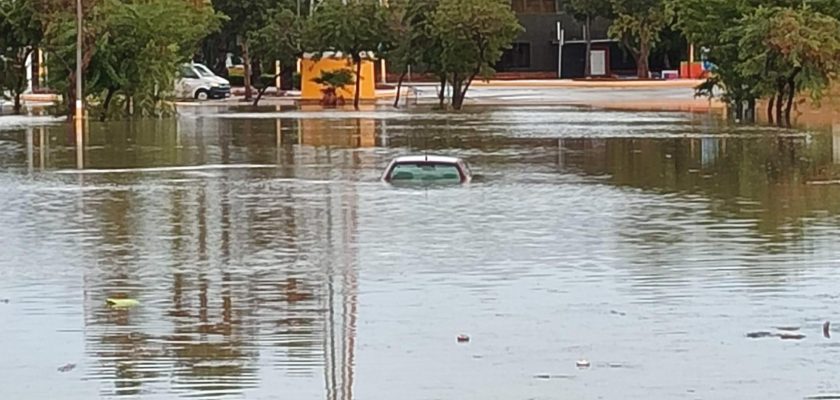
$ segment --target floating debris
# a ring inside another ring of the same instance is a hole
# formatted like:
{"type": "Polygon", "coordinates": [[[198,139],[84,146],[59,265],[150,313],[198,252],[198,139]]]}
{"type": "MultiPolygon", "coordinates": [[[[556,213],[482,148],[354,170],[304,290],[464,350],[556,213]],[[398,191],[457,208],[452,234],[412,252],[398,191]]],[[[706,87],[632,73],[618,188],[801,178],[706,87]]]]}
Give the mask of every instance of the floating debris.
{"type": "Polygon", "coordinates": [[[533,376],[535,377],[533,378],[538,379],[546,380],[551,379],[572,379],[575,377],[571,375],[557,374],[538,374],[533,376]]]}
{"type": "Polygon", "coordinates": [[[589,368],[591,365],[589,361],[585,359],[581,359],[576,362],[576,366],[579,368],[589,368]]]}
{"type": "Polygon", "coordinates": [[[829,339],[831,338],[830,331],[830,321],[826,321],[823,325],[823,335],[825,338],[829,339]]]}
{"type": "Polygon", "coordinates": [[[110,298],[106,300],[108,305],[114,308],[129,308],[137,306],[141,303],[134,299],[126,299],[110,298]]]}
{"type": "Polygon", "coordinates": [[[796,326],[785,326],[781,327],[777,327],[776,329],[783,331],[799,331],[800,329],[800,327],[796,326]]]}
{"type": "Polygon", "coordinates": [[[0,299],[0,303],[8,304],[11,301],[8,299],[0,299]]]}
{"type": "Polygon", "coordinates": [[[802,334],[794,333],[781,333],[776,335],[783,340],[800,340],[805,338],[806,336],[802,334]]]}
{"type": "Polygon", "coordinates": [[[469,336],[465,334],[462,334],[457,337],[457,342],[462,343],[468,342],[470,341],[470,337],[469,336]]]}
{"type": "Polygon", "coordinates": [[[761,331],[757,332],[751,332],[746,334],[746,337],[754,339],[761,338],[772,337],[776,335],[772,333],[764,331],[761,331]]]}
{"type": "Polygon", "coordinates": [[[805,397],[805,399],[812,400],[840,400],[840,394],[819,394],[817,395],[813,395],[805,397]]]}
{"type": "Polygon", "coordinates": [[[624,312],[619,311],[615,310],[611,310],[610,313],[614,315],[625,316],[626,316],[626,313],[624,312]]]}
{"type": "Polygon", "coordinates": [[[69,363],[58,368],[57,370],[62,373],[71,371],[71,370],[75,369],[76,365],[77,364],[69,363]]]}

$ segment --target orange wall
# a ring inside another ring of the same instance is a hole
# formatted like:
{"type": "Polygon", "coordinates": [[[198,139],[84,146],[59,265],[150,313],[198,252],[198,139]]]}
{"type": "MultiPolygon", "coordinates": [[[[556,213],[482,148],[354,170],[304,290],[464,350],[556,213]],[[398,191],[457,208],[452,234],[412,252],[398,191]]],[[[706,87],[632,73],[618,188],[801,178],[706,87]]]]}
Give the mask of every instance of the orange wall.
{"type": "MultiPolygon", "coordinates": [[[[345,68],[351,69],[355,73],[354,66],[349,59],[324,58],[317,61],[306,59],[301,60],[301,96],[303,100],[320,100],[322,97],[322,92],[323,86],[313,82],[312,79],[320,76],[322,71],[335,70],[345,68]]],[[[366,60],[362,62],[360,89],[360,99],[365,100],[375,100],[375,93],[374,62],[366,60]]],[[[351,85],[340,91],[338,95],[342,95],[348,102],[353,99],[355,91],[355,85],[351,85]]]]}

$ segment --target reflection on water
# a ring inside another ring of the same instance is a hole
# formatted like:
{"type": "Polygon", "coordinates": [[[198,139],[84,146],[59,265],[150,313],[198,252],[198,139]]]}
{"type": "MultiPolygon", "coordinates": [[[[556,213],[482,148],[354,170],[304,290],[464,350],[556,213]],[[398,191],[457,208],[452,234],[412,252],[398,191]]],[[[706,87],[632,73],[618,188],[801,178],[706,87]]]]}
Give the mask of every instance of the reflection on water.
{"type": "Polygon", "coordinates": [[[76,172],[75,138],[64,125],[0,131],[0,233],[4,256],[0,261],[1,391],[5,398],[183,397],[208,398],[384,398],[400,392],[400,398],[555,398],[558,391],[578,398],[707,398],[798,397],[835,391],[840,347],[820,335],[822,322],[835,316],[837,277],[831,271],[838,258],[839,132],[808,134],[727,127],[709,116],[651,113],[639,115],[549,108],[531,110],[496,108],[451,115],[415,111],[391,112],[393,118],[298,118],[300,111],[275,110],[270,117],[188,116],[178,120],[91,124],[86,137],[84,173],[76,172]],[[466,157],[483,179],[466,187],[394,188],[378,183],[379,171],[394,155],[426,151],[466,157]],[[806,337],[803,341],[748,340],[746,332],[795,324],[806,337]],[[134,298],[141,306],[129,309],[109,309],[105,298],[134,298]],[[574,368],[580,357],[593,361],[588,371],[574,368]],[[56,368],[69,362],[80,365],[75,371],[58,372],[56,368]],[[455,343],[459,333],[471,334],[470,344],[455,343]]]}

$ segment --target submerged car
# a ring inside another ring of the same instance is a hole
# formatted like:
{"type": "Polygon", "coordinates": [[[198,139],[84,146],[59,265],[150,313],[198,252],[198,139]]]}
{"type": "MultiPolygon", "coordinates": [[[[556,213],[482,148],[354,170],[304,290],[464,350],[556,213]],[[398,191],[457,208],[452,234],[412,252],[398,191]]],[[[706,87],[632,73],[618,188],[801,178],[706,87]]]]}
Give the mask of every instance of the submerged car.
{"type": "Polygon", "coordinates": [[[455,157],[424,155],[413,155],[395,158],[389,163],[382,177],[383,181],[391,183],[429,182],[452,183],[469,183],[473,177],[468,164],[462,159],[455,157]]]}

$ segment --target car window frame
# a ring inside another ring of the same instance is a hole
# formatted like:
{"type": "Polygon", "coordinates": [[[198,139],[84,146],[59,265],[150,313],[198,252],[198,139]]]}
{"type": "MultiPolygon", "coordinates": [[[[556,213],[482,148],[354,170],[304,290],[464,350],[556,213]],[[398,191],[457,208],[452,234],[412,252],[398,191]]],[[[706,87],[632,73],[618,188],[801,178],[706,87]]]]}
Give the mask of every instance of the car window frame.
{"type": "Polygon", "coordinates": [[[393,182],[393,174],[397,166],[402,165],[409,165],[428,164],[454,167],[458,174],[458,179],[461,184],[467,180],[467,175],[465,171],[461,166],[460,162],[449,163],[447,162],[439,162],[422,160],[420,161],[407,161],[401,162],[397,161],[393,161],[386,172],[385,180],[389,182],[393,182]]]}

